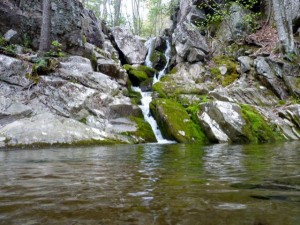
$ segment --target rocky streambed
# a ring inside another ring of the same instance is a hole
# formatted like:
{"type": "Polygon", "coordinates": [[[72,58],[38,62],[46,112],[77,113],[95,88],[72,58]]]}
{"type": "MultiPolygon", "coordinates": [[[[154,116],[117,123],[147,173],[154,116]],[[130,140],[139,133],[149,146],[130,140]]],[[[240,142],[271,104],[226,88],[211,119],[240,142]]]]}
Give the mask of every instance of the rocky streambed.
{"type": "Polygon", "coordinates": [[[76,0],[70,6],[57,3],[53,10],[52,36],[62,43],[61,51],[67,54],[63,57],[38,57],[35,52],[24,45],[24,33],[33,39],[30,48],[35,49],[38,35],[31,25],[38,24],[41,18],[41,12],[29,6],[39,0],[24,1],[21,5],[11,0],[0,4],[1,44],[0,53],[0,147],[59,145],[134,143],[156,142],[152,129],[144,119],[138,104],[142,103],[140,94],[132,90],[131,85],[139,86],[143,91],[153,91],[153,100],[150,104],[150,110],[165,138],[186,143],[194,142],[201,143],[257,143],[300,139],[300,107],[299,103],[300,83],[300,71],[299,62],[275,56],[270,52],[263,52],[265,48],[255,47],[248,43],[238,44],[236,40],[251,38],[251,29],[240,26],[241,20],[248,12],[233,4],[229,20],[234,32],[225,33],[222,23],[213,40],[207,39],[194,23],[195,18],[201,20],[203,13],[197,6],[197,1],[181,1],[173,27],[154,40],[150,57],[152,69],[144,65],[149,48],[145,46],[145,40],[120,27],[109,29],[90,12],[84,9],[76,0]],[[171,42],[171,60],[165,76],[153,85],[153,79],[166,65],[167,61],[164,53],[167,47],[167,40],[171,42]],[[20,24],[14,24],[10,18],[15,14],[20,18],[20,24]],[[78,25],[70,34],[70,23],[78,25]],[[57,33],[60,27],[64,33],[57,33]],[[36,15],[29,19],[27,15],[36,15]],[[76,17],[79,12],[82,16],[76,17]],[[67,10],[67,6],[73,10],[67,10]]]}

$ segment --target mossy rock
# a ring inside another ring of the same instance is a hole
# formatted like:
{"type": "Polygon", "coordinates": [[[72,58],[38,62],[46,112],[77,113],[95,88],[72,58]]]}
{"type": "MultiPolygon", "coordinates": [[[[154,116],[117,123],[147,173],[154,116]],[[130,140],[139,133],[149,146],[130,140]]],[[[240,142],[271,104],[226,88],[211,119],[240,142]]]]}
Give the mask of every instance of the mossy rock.
{"type": "Polygon", "coordinates": [[[188,85],[184,83],[177,82],[172,78],[173,74],[168,74],[162,78],[160,82],[155,83],[151,89],[157,93],[159,98],[164,98],[175,99],[173,100],[179,101],[180,95],[197,95],[201,96],[207,94],[207,90],[201,89],[197,87],[192,85],[188,85]]]}
{"type": "Polygon", "coordinates": [[[183,107],[178,103],[174,101],[167,99],[156,99],[150,103],[150,109],[152,114],[156,119],[164,137],[168,139],[173,139],[181,143],[197,142],[204,144],[207,140],[204,134],[198,125],[195,124],[191,119],[189,115],[183,107]]]}
{"type": "Polygon", "coordinates": [[[150,61],[152,62],[153,68],[154,68],[159,71],[161,71],[166,66],[167,62],[166,56],[161,52],[156,50],[154,51],[153,52],[150,57],[150,61]]]}
{"type": "Polygon", "coordinates": [[[216,66],[211,68],[210,69],[211,75],[221,84],[225,87],[232,83],[240,77],[240,76],[237,72],[237,63],[235,62],[233,57],[229,57],[224,55],[213,58],[213,60],[216,66]],[[227,70],[226,73],[227,74],[222,75],[220,70],[218,69],[222,66],[225,66],[227,70]]]}
{"type": "Polygon", "coordinates": [[[134,139],[136,143],[150,143],[157,142],[156,138],[151,127],[149,123],[145,122],[146,121],[142,118],[138,117],[130,117],[130,120],[136,123],[137,127],[137,130],[133,132],[129,132],[123,133],[128,136],[129,136],[134,139]]]}
{"type": "Polygon", "coordinates": [[[142,71],[146,73],[148,76],[149,77],[154,77],[155,75],[158,71],[152,68],[142,65],[141,65],[136,68],[138,71],[142,71]]]}
{"type": "Polygon", "coordinates": [[[139,85],[141,82],[146,80],[149,79],[149,78],[146,72],[127,64],[122,67],[127,71],[130,80],[134,86],[139,86],[139,85]]]}
{"type": "Polygon", "coordinates": [[[261,114],[254,109],[254,108],[249,105],[239,105],[241,106],[241,110],[242,116],[246,122],[246,126],[244,126],[243,131],[248,138],[250,142],[257,143],[273,142],[276,141],[284,140],[284,136],[278,131],[277,132],[276,127],[275,127],[269,124],[268,123],[261,114]]]}

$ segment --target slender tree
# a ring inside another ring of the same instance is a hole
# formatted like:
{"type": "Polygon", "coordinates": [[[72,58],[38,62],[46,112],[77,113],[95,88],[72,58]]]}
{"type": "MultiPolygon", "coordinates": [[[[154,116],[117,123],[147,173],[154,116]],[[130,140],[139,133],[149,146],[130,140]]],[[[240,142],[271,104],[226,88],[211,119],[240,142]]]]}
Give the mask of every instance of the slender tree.
{"type": "Polygon", "coordinates": [[[50,46],[51,24],[51,15],[50,8],[51,0],[43,0],[42,20],[41,33],[40,37],[39,52],[46,52],[50,50],[50,46]]]}
{"type": "Polygon", "coordinates": [[[273,10],[274,14],[274,18],[276,22],[277,31],[278,33],[278,37],[282,47],[283,53],[288,54],[292,53],[296,53],[297,50],[295,44],[293,35],[292,18],[292,12],[291,5],[289,0],[272,0],[273,10]]]}

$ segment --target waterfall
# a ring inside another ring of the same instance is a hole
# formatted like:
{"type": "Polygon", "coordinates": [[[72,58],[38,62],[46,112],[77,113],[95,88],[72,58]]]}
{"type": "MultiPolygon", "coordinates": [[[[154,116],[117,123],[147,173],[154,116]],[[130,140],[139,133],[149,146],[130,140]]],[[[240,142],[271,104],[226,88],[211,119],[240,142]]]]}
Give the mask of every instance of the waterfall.
{"type": "MultiPolygon", "coordinates": [[[[151,103],[152,99],[152,92],[142,92],[142,90],[138,87],[133,87],[132,89],[137,92],[141,93],[142,98],[141,100],[142,104],[139,106],[141,109],[143,113],[145,119],[150,125],[151,126],[156,138],[158,143],[174,143],[174,141],[171,141],[163,138],[163,137],[156,121],[153,117],[150,112],[150,108],[149,104],[151,103]]],[[[170,56],[171,48],[170,43],[167,39],[167,48],[165,52],[165,56],[167,60],[166,66],[157,74],[154,76],[153,83],[154,84],[157,82],[164,76],[170,60],[170,56]]],[[[148,49],[148,53],[145,61],[145,65],[151,68],[152,68],[152,63],[150,59],[152,52],[154,51],[156,38],[150,38],[145,44],[148,49]]]]}

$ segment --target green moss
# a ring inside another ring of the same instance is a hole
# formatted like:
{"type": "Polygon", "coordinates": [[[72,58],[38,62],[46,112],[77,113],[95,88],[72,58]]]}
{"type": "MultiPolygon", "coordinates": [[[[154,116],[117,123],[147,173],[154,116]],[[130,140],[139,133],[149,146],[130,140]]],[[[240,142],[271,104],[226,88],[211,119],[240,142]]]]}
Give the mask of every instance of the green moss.
{"type": "MultiPolygon", "coordinates": [[[[126,63],[123,67],[127,72],[129,76],[129,78],[133,85],[138,86],[141,82],[146,80],[149,79],[147,73],[132,66],[127,64],[126,63]]],[[[144,67],[143,69],[145,69],[144,67]]]]}
{"type": "Polygon", "coordinates": [[[158,71],[154,69],[143,65],[141,65],[137,67],[137,70],[145,72],[149,77],[154,77],[154,76],[157,72],[158,71]]]}
{"type": "Polygon", "coordinates": [[[82,42],[83,46],[87,43],[87,39],[85,35],[82,35],[82,42]]]}
{"type": "Polygon", "coordinates": [[[138,92],[133,91],[130,87],[128,90],[128,93],[125,95],[130,98],[131,98],[132,103],[136,105],[140,105],[141,103],[141,101],[142,97],[140,93],[138,92]]]}
{"type": "Polygon", "coordinates": [[[225,87],[232,83],[239,78],[239,74],[237,72],[237,65],[232,57],[228,57],[224,55],[213,58],[213,60],[216,65],[216,67],[210,68],[211,75],[225,87]],[[225,66],[227,69],[227,71],[225,75],[222,75],[219,69],[220,66],[225,66]]]}
{"type": "Polygon", "coordinates": [[[243,129],[244,132],[250,141],[250,142],[259,143],[269,142],[281,140],[285,140],[284,139],[283,135],[278,132],[275,128],[268,124],[262,116],[262,115],[257,112],[254,108],[248,105],[241,105],[241,111],[242,115],[246,122],[246,126],[243,129]]]}
{"type": "Polygon", "coordinates": [[[169,139],[175,139],[176,141],[185,143],[190,142],[194,142],[205,143],[207,139],[202,131],[199,126],[192,121],[189,115],[183,107],[178,103],[174,101],[166,99],[157,99],[152,101],[150,105],[150,109],[152,114],[156,119],[161,130],[164,136],[169,139]]]}
{"type": "Polygon", "coordinates": [[[162,82],[158,82],[156,83],[152,86],[152,90],[158,93],[158,97],[161,98],[168,98],[168,97],[165,91],[165,84],[162,82]]]}
{"type": "Polygon", "coordinates": [[[3,36],[0,35],[0,46],[3,47],[4,47],[8,44],[6,40],[3,36]]]}
{"type": "Polygon", "coordinates": [[[147,80],[148,78],[148,77],[147,73],[146,73],[142,71],[135,70],[131,70],[129,73],[129,75],[134,76],[134,78],[138,79],[140,82],[143,81],[147,80]]]}
{"type": "Polygon", "coordinates": [[[150,61],[151,61],[153,66],[155,69],[160,71],[161,70],[164,68],[167,62],[166,56],[161,52],[155,50],[150,57],[150,61]]]}
{"type": "Polygon", "coordinates": [[[93,68],[94,71],[97,71],[97,58],[95,54],[92,54],[91,59],[90,57],[91,64],[93,68]]]}
{"type": "Polygon", "coordinates": [[[133,132],[126,132],[122,134],[124,134],[131,137],[136,140],[137,140],[137,143],[148,143],[155,142],[157,141],[151,127],[143,118],[135,117],[130,117],[130,120],[136,123],[137,127],[137,130],[133,132]]]}
{"type": "Polygon", "coordinates": [[[178,72],[178,69],[175,67],[173,67],[169,73],[170,74],[174,74],[178,72]]]}
{"type": "Polygon", "coordinates": [[[78,121],[84,124],[87,124],[87,119],[85,118],[83,118],[78,121]]]}

